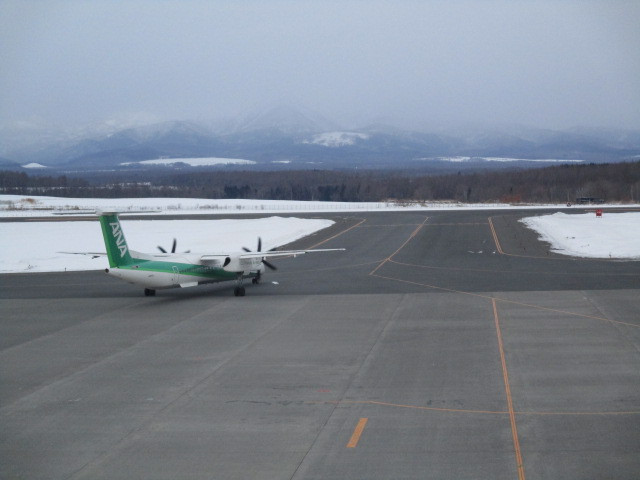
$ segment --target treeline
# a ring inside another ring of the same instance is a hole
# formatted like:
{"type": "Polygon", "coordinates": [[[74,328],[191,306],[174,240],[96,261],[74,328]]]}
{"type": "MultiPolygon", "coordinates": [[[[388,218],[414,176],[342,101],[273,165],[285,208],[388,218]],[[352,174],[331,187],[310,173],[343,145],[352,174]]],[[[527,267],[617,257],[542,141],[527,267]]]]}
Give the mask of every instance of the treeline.
{"type": "Polygon", "coordinates": [[[499,201],[513,203],[555,203],[573,201],[578,197],[595,197],[614,202],[640,201],[640,161],[627,163],[572,165],[562,165],[535,169],[491,171],[437,175],[419,175],[403,172],[377,171],[292,171],[270,172],[240,171],[200,171],[196,173],[174,173],[148,172],[132,178],[130,174],[123,176],[81,178],[30,176],[26,174],[6,171],[0,173],[0,192],[9,194],[120,198],[125,197],[182,197],[201,198],[339,201],[352,202],[397,200],[420,201],[449,200],[478,203],[499,201]]]}
{"type": "Polygon", "coordinates": [[[80,178],[70,178],[64,175],[56,177],[48,176],[29,175],[23,172],[7,171],[0,171],[0,193],[7,194],[32,194],[71,197],[77,194],[84,197],[87,195],[82,195],[83,190],[89,188],[90,184],[87,180],[80,178]]]}

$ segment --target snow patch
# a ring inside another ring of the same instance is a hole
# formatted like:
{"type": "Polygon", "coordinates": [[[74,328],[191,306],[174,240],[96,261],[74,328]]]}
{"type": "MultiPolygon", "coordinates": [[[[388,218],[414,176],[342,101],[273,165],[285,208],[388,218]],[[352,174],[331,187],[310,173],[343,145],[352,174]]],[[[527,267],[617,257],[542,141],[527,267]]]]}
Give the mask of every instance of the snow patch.
{"type": "Polygon", "coordinates": [[[358,140],[366,140],[371,137],[367,134],[351,132],[328,132],[320,134],[314,135],[310,141],[308,140],[303,141],[303,144],[314,144],[332,148],[355,145],[358,140]]]}
{"type": "Polygon", "coordinates": [[[449,156],[445,157],[432,157],[420,158],[417,160],[430,161],[439,161],[456,163],[460,163],[473,161],[480,162],[498,162],[502,163],[515,162],[553,163],[583,163],[585,160],[573,159],[528,159],[522,158],[500,157],[481,157],[459,156],[449,156]]]}
{"type": "Polygon", "coordinates": [[[577,214],[573,215],[562,213],[557,213],[549,215],[523,218],[519,221],[539,233],[540,239],[550,243],[553,251],[561,254],[581,257],[627,259],[640,260],[640,213],[636,212],[624,213],[613,213],[605,212],[602,217],[598,217],[593,213],[577,214]]]}
{"type": "Polygon", "coordinates": [[[168,166],[178,164],[186,164],[193,167],[224,165],[252,165],[257,163],[251,160],[226,158],[209,157],[207,158],[168,158],[147,160],[136,162],[125,162],[120,164],[121,166],[138,165],[159,165],[168,166]]]}
{"type": "Polygon", "coordinates": [[[21,166],[23,167],[21,168],[34,169],[48,168],[47,166],[37,163],[33,162],[21,166]]]}
{"type": "Polygon", "coordinates": [[[578,159],[528,159],[520,158],[498,157],[482,157],[482,160],[493,162],[527,162],[550,163],[582,163],[585,161],[578,159]]]}

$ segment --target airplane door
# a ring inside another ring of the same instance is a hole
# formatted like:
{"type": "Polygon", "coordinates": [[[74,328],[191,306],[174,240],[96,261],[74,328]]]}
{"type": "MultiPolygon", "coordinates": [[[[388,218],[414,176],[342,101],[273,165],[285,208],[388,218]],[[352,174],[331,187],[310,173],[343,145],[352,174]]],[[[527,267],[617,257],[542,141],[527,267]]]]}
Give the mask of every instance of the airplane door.
{"type": "Polygon", "coordinates": [[[173,272],[172,279],[173,284],[177,285],[179,282],[179,270],[177,266],[173,266],[172,268],[173,272]]]}

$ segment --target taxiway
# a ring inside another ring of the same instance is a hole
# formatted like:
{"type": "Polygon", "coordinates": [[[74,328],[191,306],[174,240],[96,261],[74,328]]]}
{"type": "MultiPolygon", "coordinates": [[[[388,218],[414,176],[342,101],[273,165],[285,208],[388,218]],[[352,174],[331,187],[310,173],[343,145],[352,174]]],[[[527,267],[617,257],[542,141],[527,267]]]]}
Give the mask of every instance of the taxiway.
{"type": "Polygon", "coordinates": [[[573,259],[554,254],[516,219],[533,212],[462,212],[314,214],[336,220],[335,225],[289,247],[344,248],[348,251],[280,260],[278,272],[268,272],[260,286],[247,285],[247,297],[232,296],[233,283],[158,292],[157,297],[144,297],[139,289],[97,272],[0,275],[0,477],[9,479],[190,478],[215,479],[474,478],[511,479],[538,478],[638,478],[640,469],[640,262],[573,259]]]}

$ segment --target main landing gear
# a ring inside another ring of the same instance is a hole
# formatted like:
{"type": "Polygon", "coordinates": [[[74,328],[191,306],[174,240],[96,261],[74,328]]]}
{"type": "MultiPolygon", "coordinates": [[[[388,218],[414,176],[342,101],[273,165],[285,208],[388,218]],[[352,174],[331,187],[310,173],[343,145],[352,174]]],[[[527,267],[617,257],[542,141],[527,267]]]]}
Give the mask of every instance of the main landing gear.
{"type": "Polygon", "coordinates": [[[147,296],[155,296],[156,292],[156,290],[152,289],[145,288],[144,291],[144,295],[147,296]]]}
{"type": "Polygon", "coordinates": [[[245,296],[245,289],[243,285],[243,275],[239,273],[236,280],[237,284],[235,288],[234,289],[234,296],[238,297],[241,296],[245,296]]]}
{"type": "MultiPolygon", "coordinates": [[[[237,280],[237,285],[234,289],[234,296],[245,296],[245,289],[243,285],[244,278],[242,274],[237,277],[236,282],[237,280]]],[[[252,284],[256,285],[261,282],[261,273],[259,270],[256,275],[252,279],[252,284]]]]}

